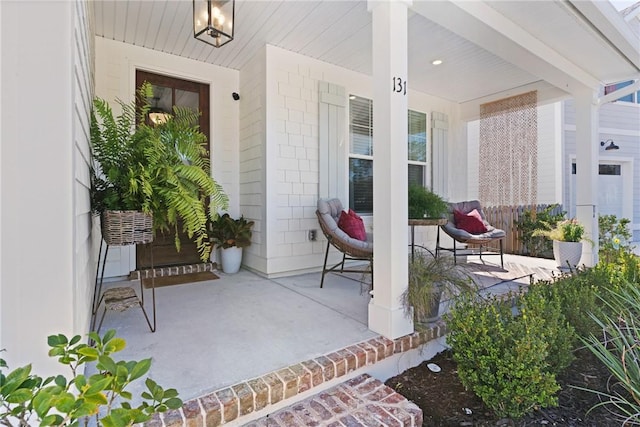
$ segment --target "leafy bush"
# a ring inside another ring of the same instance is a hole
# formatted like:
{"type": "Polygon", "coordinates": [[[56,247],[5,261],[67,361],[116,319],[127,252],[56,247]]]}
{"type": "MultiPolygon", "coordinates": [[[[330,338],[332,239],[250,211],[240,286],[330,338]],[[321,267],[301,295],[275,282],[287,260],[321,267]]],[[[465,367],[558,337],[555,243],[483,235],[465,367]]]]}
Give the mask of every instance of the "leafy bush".
{"type": "Polygon", "coordinates": [[[178,408],[183,405],[175,389],[164,389],[147,377],[145,383],[148,390],[142,393],[143,402],[135,408],[130,405],[131,393],[125,390],[130,383],[146,374],[151,366],[151,358],[140,361],[114,361],[110,355],[121,350],[126,346],[125,340],[115,337],[115,331],[109,330],[102,338],[93,332],[88,335],[95,343],[94,348],[80,342],[80,335],[75,336],[70,340],[62,334],[49,336],[48,343],[50,347],[49,355],[57,358],[60,363],[69,367],[73,376],[70,380],[62,375],[45,379],[31,372],[30,364],[5,373],[6,362],[0,358],[0,425],[28,426],[37,422],[42,426],[78,426],[82,420],[86,426],[90,418],[95,417],[95,424],[113,427],[127,426],[149,420],[154,413],[178,408]],[[89,377],[83,376],[81,366],[89,362],[97,362],[96,366],[99,372],[89,377]],[[122,401],[117,407],[117,399],[122,401]]]}
{"type": "Polygon", "coordinates": [[[544,229],[551,229],[560,221],[564,218],[565,212],[561,211],[554,213],[559,209],[559,204],[552,204],[539,211],[529,210],[524,211],[523,215],[516,223],[517,228],[522,232],[523,243],[528,254],[533,257],[544,256],[550,258],[552,257],[552,243],[542,236],[538,236],[534,235],[534,231],[544,229]]]}
{"type": "Polygon", "coordinates": [[[513,313],[511,306],[493,297],[480,301],[465,297],[460,298],[446,318],[450,332],[448,342],[451,346],[454,359],[458,366],[458,373],[463,384],[477,394],[499,416],[520,417],[535,408],[557,405],[555,394],[560,389],[555,378],[556,371],[564,367],[568,362],[566,357],[556,355],[570,353],[570,344],[566,337],[573,335],[557,304],[548,304],[541,292],[534,291],[517,299],[517,314],[513,313]]]}
{"type": "Polygon", "coordinates": [[[609,273],[605,268],[597,267],[584,270],[580,270],[560,276],[554,280],[538,282],[540,290],[548,301],[558,301],[562,312],[569,324],[574,328],[577,335],[583,337],[587,336],[598,328],[590,317],[588,313],[600,313],[601,305],[597,296],[602,289],[610,287],[612,281],[609,273]]]}
{"type": "Polygon", "coordinates": [[[632,236],[629,228],[630,220],[626,218],[619,219],[614,215],[600,215],[598,219],[599,231],[599,254],[601,261],[608,262],[615,262],[615,259],[623,252],[630,252],[630,247],[629,242],[632,236]]]}
{"type": "Polygon", "coordinates": [[[602,300],[610,310],[610,315],[593,316],[595,320],[602,329],[604,339],[592,334],[585,341],[586,345],[610,371],[613,380],[607,392],[592,391],[600,395],[602,403],[596,406],[607,405],[611,411],[619,417],[622,425],[640,425],[640,323],[640,287],[626,282],[618,292],[609,290],[603,294],[602,300]]]}

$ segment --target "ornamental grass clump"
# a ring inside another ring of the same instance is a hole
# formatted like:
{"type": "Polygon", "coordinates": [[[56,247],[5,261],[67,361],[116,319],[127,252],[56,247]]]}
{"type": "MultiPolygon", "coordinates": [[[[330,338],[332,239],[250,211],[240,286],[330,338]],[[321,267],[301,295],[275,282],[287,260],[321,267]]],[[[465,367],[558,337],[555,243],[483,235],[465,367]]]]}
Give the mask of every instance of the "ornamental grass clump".
{"type": "Polygon", "coordinates": [[[463,385],[475,393],[500,417],[518,418],[537,408],[557,405],[556,393],[561,389],[556,380],[556,373],[570,363],[571,341],[572,331],[561,312],[558,304],[548,304],[541,292],[533,292],[514,298],[517,304],[513,308],[507,301],[492,297],[482,300],[465,297],[460,298],[445,318],[450,332],[448,341],[458,368],[458,374],[463,385]]]}
{"type": "Polygon", "coordinates": [[[623,426],[640,425],[640,321],[640,289],[637,285],[626,282],[619,291],[607,290],[600,298],[610,313],[592,317],[601,329],[601,333],[597,335],[593,334],[584,340],[586,346],[607,368],[611,374],[608,390],[604,391],[587,390],[599,394],[601,402],[593,408],[605,405],[623,426]]]}

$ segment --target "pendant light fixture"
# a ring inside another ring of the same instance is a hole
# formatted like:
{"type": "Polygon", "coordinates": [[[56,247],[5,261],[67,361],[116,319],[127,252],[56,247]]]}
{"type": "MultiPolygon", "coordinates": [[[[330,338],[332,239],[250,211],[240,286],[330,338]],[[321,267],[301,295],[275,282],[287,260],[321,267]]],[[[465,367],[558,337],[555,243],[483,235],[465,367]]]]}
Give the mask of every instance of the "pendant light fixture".
{"type": "Polygon", "coordinates": [[[235,0],[193,0],[193,17],[194,37],[199,40],[216,47],[221,47],[234,39],[234,22],[235,0]]]}

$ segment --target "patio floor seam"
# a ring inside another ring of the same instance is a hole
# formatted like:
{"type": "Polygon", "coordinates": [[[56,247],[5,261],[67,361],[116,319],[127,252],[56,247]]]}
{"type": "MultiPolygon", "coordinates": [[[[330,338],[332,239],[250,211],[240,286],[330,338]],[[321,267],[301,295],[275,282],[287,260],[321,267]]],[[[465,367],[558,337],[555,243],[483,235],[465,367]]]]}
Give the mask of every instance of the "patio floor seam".
{"type": "Polygon", "coordinates": [[[314,302],[315,303],[320,305],[328,309],[341,315],[346,318],[353,320],[367,327],[369,326],[364,323],[358,318],[347,314],[321,301],[315,299],[303,293],[292,287],[290,287],[284,284],[279,282],[275,279],[267,279],[275,284],[281,287],[293,292],[314,302]]]}

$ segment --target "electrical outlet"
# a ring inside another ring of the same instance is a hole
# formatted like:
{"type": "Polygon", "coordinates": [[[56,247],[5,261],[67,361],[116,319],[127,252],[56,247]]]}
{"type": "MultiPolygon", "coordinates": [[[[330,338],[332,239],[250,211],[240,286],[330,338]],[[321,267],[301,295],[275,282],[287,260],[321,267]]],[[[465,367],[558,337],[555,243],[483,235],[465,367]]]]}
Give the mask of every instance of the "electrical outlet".
{"type": "Polygon", "coordinates": [[[316,241],[317,239],[317,230],[315,229],[311,229],[313,230],[309,230],[308,235],[308,240],[311,241],[316,241]]]}

